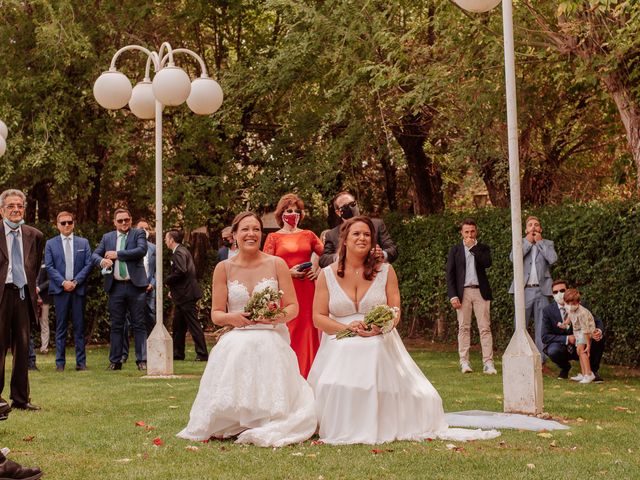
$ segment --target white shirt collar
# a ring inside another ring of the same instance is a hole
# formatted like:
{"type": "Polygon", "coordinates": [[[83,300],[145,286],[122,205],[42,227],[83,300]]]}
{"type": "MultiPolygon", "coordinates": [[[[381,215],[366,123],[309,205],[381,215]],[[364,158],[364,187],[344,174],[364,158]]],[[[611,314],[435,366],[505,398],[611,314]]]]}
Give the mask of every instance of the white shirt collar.
{"type": "Polygon", "coordinates": [[[2,220],[2,222],[4,226],[5,236],[9,236],[10,233],[14,231],[18,231],[19,232],[19,236],[21,236],[21,226],[20,226],[15,230],[11,229],[7,223],[2,220]]]}
{"type": "Polygon", "coordinates": [[[172,253],[176,253],[175,252],[178,247],[179,245],[180,247],[180,243],[176,244],[176,246],[172,249],[172,253]]]}
{"type": "Polygon", "coordinates": [[[72,233],[68,236],[64,236],[66,235],[60,234],[60,235],[63,241],[64,240],[67,238],[70,238],[73,242],[74,234],[72,233]]]}

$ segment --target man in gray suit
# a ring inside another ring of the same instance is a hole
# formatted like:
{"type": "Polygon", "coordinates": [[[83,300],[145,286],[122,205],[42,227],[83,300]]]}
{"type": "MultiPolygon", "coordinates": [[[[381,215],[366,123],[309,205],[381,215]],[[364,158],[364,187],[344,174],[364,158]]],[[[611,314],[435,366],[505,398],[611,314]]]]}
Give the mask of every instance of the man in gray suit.
{"type": "MultiPolygon", "coordinates": [[[[550,268],[557,260],[557,255],[555,251],[553,241],[542,238],[542,228],[539,218],[530,215],[525,221],[525,235],[522,247],[523,253],[525,296],[525,322],[528,326],[533,316],[535,331],[535,343],[541,355],[543,367],[547,358],[543,351],[542,332],[543,312],[552,297],[552,279],[550,268]]],[[[513,282],[508,293],[514,293],[513,282]]],[[[509,260],[513,261],[513,252],[511,252],[509,260]]]]}

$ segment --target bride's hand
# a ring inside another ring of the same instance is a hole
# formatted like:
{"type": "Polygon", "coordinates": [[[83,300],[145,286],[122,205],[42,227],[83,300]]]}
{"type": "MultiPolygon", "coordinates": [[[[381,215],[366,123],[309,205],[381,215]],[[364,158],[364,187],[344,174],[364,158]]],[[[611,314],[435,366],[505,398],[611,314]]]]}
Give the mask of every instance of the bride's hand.
{"type": "Polygon", "coordinates": [[[247,312],[235,312],[231,313],[228,313],[227,319],[228,325],[236,327],[244,327],[255,323],[248,318],[250,314],[247,312]]]}
{"type": "Polygon", "coordinates": [[[359,329],[363,329],[365,328],[365,324],[361,321],[353,321],[346,325],[346,328],[355,333],[357,333],[359,329]]]}
{"type": "Polygon", "coordinates": [[[379,335],[382,333],[382,329],[376,325],[371,325],[371,327],[368,331],[364,326],[356,331],[356,332],[359,336],[366,337],[370,337],[374,336],[379,335]]]}

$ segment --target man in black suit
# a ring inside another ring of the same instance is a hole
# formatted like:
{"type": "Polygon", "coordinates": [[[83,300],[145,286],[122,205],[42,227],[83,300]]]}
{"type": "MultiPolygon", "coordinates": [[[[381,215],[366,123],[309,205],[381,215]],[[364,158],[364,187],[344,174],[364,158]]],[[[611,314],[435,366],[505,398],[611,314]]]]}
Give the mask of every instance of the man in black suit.
{"type": "MultiPolygon", "coordinates": [[[[375,242],[376,240],[375,252],[376,256],[387,262],[392,263],[397,259],[398,255],[397,249],[387,230],[386,226],[382,219],[372,219],[375,230],[375,242]]],[[[355,198],[348,192],[344,191],[337,194],[332,201],[336,214],[341,218],[341,222],[350,218],[361,215],[355,198]]],[[[326,233],[323,253],[319,260],[320,267],[325,267],[337,260],[337,256],[339,245],[340,224],[326,233]]]]}
{"type": "Polygon", "coordinates": [[[185,341],[187,328],[194,340],[196,355],[196,361],[207,361],[208,353],[202,326],[197,318],[197,300],[203,296],[196,277],[196,270],[192,255],[186,247],[181,244],[183,234],[177,230],[169,230],[165,236],[165,244],[172,252],[171,270],[165,282],[169,286],[170,296],[175,305],[173,325],[174,360],[185,360],[185,341]]]}
{"type": "Polygon", "coordinates": [[[94,264],[102,269],[105,290],[109,295],[108,305],[111,324],[110,345],[110,363],[106,370],[121,370],[124,327],[127,309],[129,311],[131,327],[134,335],[137,368],[142,371],[146,370],[146,351],[145,304],[146,292],[149,282],[144,266],[144,258],[147,252],[146,234],[144,230],[131,227],[132,218],[128,209],[120,208],[114,211],[114,225],[116,230],[106,233],[92,255],[94,264]]]}
{"type": "Polygon", "coordinates": [[[24,224],[24,217],[26,198],[22,191],[10,188],[0,194],[0,209],[3,219],[3,238],[0,242],[0,403],[6,403],[1,397],[4,386],[5,364],[6,353],[11,349],[13,356],[10,397],[13,401],[11,408],[27,410],[40,410],[37,406],[30,404],[28,375],[29,357],[30,327],[31,320],[35,323],[37,302],[36,279],[41,265],[44,245],[44,238],[42,232],[24,224]]]}
{"type": "MultiPolygon", "coordinates": [[[[578,360],[575,343],[575,339],[571,327],[567,330],[558,326],[558,323],[562,323],[566,315],[565,306],[563,296],[568,287],[564,280],[557,279],[552,284],[553,301],[543,310],[542,333],[542,340],[544,347],[544,351],[560,369],[558,378],[567,379],[571,367],[570,360],[578,360]]],[[[595,376],[594,383],[600,383],[604,380],[598,373],[605,346],[603,322],[594,315],[596,329],[592,335],[592,339],[589,358],[591,369],[595,376]]],[[[589,307],[582,302],[584,307],[589,307]]]]}
{"type": "Polygon", "coordinates": [[[452,306],[456,311],[459,328],[458,337],[458,345],[461,373],[468,373],[472,371],[469,361],[469,352],[471,332],[471,321],[472,309],[475,315],[480,335],[483,359],[483,373],[488,374],[496,374],[493,358],[492,335],[490,325],[490,303],[492,299],[492,293],[485,270],[491,266],[492,260],[489,246],[477,241],[477,228],[475,220],[471,218],[467,218],[462,221],[461,230],[462,242],[455,245],[449,251],[446,268],[446,276],[448,295],[452,306]]]}

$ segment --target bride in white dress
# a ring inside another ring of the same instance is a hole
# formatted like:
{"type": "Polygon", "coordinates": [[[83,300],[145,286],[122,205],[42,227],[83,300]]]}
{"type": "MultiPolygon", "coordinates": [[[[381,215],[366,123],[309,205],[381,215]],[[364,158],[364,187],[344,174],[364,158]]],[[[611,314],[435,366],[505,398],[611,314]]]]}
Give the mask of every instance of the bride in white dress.
{"type": "Polygon", "coordinates": [[[313,308],[315,324],[323,333],[320,347],[308,377],[315,394],[320,440],[329,444],[376,444],[398,440],[419,440],[430,438],[457,440],[485,439],[497,437],[500,433],[494,430],[488,431],[447,428],[440,396],[407,352],[396,329],[384,335],[376,325],[368,332],[363,322],[364,315],[375,306],[382,304],[400,308],[400,298],[397,276],[391,264],[377,262],[372,245],[373,225],[368,217],[355,217],[345,222],[342,228],[338,262],[324,268],[318,280],[313,308]],[[337,340],[334,334],[348,327],[356,336],[337,340]]]}
{"type": "Polygon", "coordinates": [[[214,324],[235,327],[223,335],[211,351],[207,365],[202,377],[199,390],[191,410],[189,424],[177,436],[185,439],[203,441],[211,437],[224,438],[237,436],[236,443],[252,443],[259,446],[281,446],[304,441],[313,435],[317,426],[312,389],[300,374],[296,356],[289,344],[289,334],[285,323],[297,316],[298,307],[289,269],[282,259],[262,253],[259,249],[263,224],[253,212],[243,212],[236,217],[232,225],[233,234],[240,252],[231,259],[219,263],[214,270],[212,292],[212,319],[214,324]],[[276,322],[255,322],[248,320],[244,308],[252,292],[258,291],[267,287],[283,290],[282,304],[287,314],[276,322]]]}

